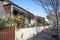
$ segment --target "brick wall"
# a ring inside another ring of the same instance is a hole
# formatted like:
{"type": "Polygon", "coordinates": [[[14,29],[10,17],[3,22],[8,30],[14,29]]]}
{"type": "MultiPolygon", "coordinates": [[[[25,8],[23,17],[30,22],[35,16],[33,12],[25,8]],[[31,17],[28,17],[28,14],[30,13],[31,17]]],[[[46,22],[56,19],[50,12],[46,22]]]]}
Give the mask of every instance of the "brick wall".
{"type": "Polygon", "coordinates": [[[0,40],[15,40],[15,28],[11,28],[9,29],[8,29],[4,31],[0,31],[0,40]]]}

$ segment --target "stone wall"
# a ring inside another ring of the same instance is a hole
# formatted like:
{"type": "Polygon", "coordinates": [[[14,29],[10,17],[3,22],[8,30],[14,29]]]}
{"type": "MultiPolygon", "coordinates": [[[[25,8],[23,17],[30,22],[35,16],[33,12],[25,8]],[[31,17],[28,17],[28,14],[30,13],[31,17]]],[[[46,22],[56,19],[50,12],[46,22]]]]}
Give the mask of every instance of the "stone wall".
{"type": "Polygon", "coordinates": [[[3,5],[3,4],[0,0],[0,18],[5,18],[5,11],[3,5]]]}
{"type": "Polygon", "coordinates": [[[11,12],[11,4],[8,4],[4,5],[3,2],[0,1],[0,18],[4,18],[2,19],[7,18],[10,16],[11,12]]]}
{"type": "Polygon", "coordinates": [[[8,5],[4,5],[5,14],[6,16],[5,17],[7,18],[11,16],[11,4],[6,4],[8,5]]]}

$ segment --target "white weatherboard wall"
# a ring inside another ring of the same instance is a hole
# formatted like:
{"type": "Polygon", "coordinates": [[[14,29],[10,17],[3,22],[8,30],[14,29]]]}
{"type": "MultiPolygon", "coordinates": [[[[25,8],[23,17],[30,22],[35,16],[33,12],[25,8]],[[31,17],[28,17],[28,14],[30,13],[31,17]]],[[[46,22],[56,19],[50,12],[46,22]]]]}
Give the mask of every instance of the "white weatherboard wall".
{"type": "MultiPolygon", "coordinates": [[[[16,31],[15,35],[18,40],[26,40],[32,37],[43,30],[43,26],[40,27],[32,27],[32,28],[23,28],[16,31]],[[23,36],[22,36],[23,35],[23,36]],[[21,38],[22,37],[22,38],[21,38]]],[[[46,26],[45,28],[48,28],[48,26],[46,26]]]]}

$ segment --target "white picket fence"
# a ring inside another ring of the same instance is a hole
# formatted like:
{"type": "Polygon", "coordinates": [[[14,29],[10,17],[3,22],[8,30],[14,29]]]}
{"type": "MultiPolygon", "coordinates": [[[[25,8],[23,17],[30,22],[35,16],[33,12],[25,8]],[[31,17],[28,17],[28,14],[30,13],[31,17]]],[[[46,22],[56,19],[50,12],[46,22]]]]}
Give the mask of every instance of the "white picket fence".
{"type": "MultiPolygon", "coordinates": [[[[29,28],[24,28],[17,30],[15,34],[16,38],[16,40],[26,40],[32,37],[38,33],[39,33],[43,30],[43,26],[39,27],[35,27],[29,28]]],[[[50,27],[51,26],[46,26],[45,29],[50,27]]]]}

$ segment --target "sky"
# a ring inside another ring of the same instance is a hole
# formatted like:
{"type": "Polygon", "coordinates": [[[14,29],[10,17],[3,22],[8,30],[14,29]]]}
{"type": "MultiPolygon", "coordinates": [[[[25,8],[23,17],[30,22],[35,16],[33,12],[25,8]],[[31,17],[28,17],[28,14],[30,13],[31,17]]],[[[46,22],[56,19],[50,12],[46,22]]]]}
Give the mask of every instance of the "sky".
{"type": "Polygon", "coordinates": [[[9,0],[11,1],[24,9],[32,13],[37,16],[41,16],[45,18],[47,21],[46,16],[47,14],[46,13],[42,7],[37,4],[36,4],[31,0],[9,0]]]}

